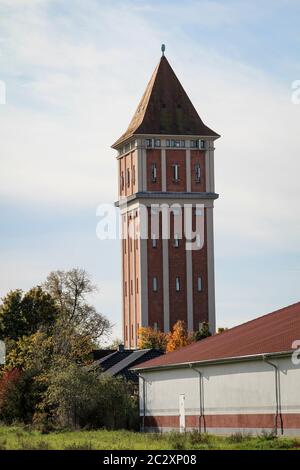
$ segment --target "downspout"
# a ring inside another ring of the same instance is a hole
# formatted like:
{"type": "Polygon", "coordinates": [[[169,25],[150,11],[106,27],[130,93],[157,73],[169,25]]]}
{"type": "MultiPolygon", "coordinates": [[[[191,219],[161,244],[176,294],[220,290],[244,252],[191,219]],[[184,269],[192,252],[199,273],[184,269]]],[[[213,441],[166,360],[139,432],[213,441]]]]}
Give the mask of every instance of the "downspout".
{"type": "Polygon", "coordinates": [[[283,434],[283,423],[281,411],[280,397],[279,382],[279,370],[278,366],[269,360],[268,360],[266,356],[263,356],[263,361],[273,367],[275,372],[275,387],[276,407],[276,412],[274,418],[274,430],[277,436],[278,430],[278,419],[280,419],[280,424],[281,434],[283,434]]]}
{"type": "Polygon", "coordinates": [[[201,423],[203,420],[203,428],[204,432],[206,432],[206,428],[204,410],[204,403],[202,389],[202,381],[203,377],[202,373],[191,364],[189,364],[190,368],[196,372],[199,376],[199,432],[201,433],[202,430],[201,423]]]}
{"type": "Polygon", "coordinates": [[[142,379],[143,383],[143,408],[142,425],[142,430],[140,431],[144,432],[145,430],[145,424],[146,408],[146,404],[145,399],[146,401],[145,385],[146,381],[145,377],[143,377],[140,373],[139,376],[142,379]]]}

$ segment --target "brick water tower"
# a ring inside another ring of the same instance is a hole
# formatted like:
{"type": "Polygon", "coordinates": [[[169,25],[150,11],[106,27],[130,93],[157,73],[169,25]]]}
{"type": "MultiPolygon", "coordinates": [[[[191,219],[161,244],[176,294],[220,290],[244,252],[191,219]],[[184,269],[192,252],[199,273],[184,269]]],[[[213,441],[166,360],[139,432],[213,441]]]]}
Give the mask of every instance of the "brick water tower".
{"type": "Polygon", "coordinates": [[[139,328],[147,326],[166,332],[170,331],[176,320],[184,320],[189,331],[197,331],[203,322],[209,322],[210,331],[215,332],[215,296],[213,214],[214,201],[219,196],[215,193],[214,180],[214,141],[220,136],[204,124],[175,74],[164,54],[164,47],[162,47],[163,54],[149,82],[127,130],[112,146],[118,151],[119,199],[115,204],[120,208],[123,237],[122,243],[123,301],[123,333],[126,348],[137,348],[139,328]],[[175,210],[170,211],[170,237],[162,237],[162,212],[159,207],[182,207],[182,215],[186,211],[185,207],[192,207],[193,226],[196,226],[197,207],[203,207],[203,241],[201,249],[187,249],[185,236],[177,234],[174,224],[175,210]],[[154,233],[151,217],[157,210],[158,216],[159,233],[154,233]]]}

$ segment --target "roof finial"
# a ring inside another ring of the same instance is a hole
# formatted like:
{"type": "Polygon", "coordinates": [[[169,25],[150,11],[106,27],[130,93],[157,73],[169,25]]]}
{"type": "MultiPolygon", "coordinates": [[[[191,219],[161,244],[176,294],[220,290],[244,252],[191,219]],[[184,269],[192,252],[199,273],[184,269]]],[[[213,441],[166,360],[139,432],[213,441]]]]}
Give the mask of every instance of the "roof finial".
{"type": "Polygon", "coordinates": [[[164,53],[166,48],[165,44],[162,44],[161,46],[162,56],[164,56],[164,53]]]}

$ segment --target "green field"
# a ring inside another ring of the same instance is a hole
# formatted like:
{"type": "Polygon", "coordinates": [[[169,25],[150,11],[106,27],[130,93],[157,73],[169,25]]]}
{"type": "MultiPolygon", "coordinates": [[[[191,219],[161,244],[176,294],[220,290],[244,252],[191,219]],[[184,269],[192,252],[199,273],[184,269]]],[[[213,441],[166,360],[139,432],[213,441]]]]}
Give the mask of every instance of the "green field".
{"type": "Polygon", "coordinates": [[[264,435],[256,437],[252,437],[245,435],[236,434],[229,437],[223,437],[201,434],[195,432],[183,434],[172,433],[164,434],[145,434],[126,431],[109,431],[105,430],[89,431],[68,431],[52,432],[48,434],[43,434],[35,430],[29,429],[19,426],[0,426],[0,450],[17,449],[27,450],[31,449],[48,450],[60,449],[73,450],[89,450],[93,449],[112,450],[136,450],[140,449],[151,450],[194,450],[198,449],[202,450],[217,449],[267,449],[300,449],[300,438],[275,438],[270,435],[264,435]]]}

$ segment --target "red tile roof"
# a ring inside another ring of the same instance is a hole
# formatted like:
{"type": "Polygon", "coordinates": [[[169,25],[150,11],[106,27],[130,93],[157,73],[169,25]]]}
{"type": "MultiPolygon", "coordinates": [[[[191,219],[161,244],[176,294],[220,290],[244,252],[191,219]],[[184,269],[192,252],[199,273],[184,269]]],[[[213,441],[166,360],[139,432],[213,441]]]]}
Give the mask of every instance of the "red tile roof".
{"type": "Polygon", "coordinates": [[[142,98],[126,132],[114,143],[112,147],[116,147],[122,142],[136,134],[181,135],[210,136],[220,137],[219,135],[205,125],[201,119],[165,56],[162,56],[149,82],[142,98]]]}
{"type": "Polygon", "coordinates": [[[230,329],[224,332],[205,339],[155,359],[139,365],[138,368],[145,369],[162,366],[166,366],[184,363],[190,363],[246,356],[291,351],[293,342],[300,339],[300,302],[263,316],[230,329]]]}

